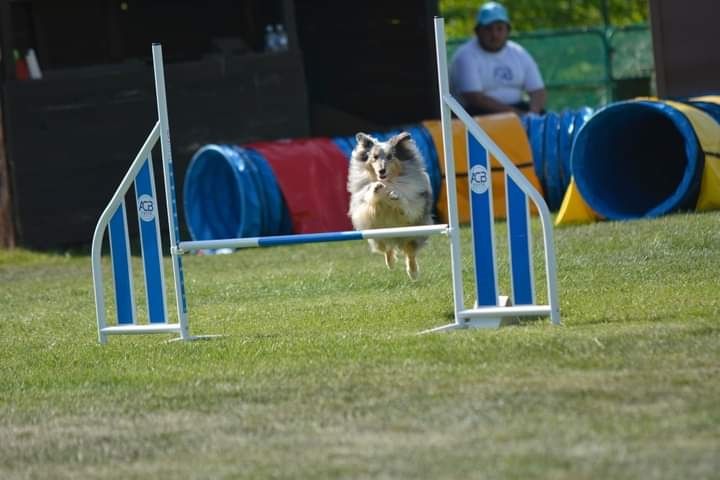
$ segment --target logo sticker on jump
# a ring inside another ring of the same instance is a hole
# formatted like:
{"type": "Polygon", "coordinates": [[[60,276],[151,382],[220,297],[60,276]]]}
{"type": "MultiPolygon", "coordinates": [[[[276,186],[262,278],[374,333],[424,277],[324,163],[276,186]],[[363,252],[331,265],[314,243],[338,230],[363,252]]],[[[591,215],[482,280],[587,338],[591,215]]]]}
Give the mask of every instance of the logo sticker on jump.
{"type": "Polygon", "coordinates": [[[150,195],[144,194],[139,197],[138,202],[138,214],[141,220],[148,222],[154,220],[155,216],[155,204],[153,199],[150,195]]]}
{"type": "Polygon", "coordinates": [[[481,165],[476,165],[471,168],[470,174],[470,186],[473,193],[478,194],[483,194],[488,191],[489,185],[490,177],[485,167],[481,165]]]}

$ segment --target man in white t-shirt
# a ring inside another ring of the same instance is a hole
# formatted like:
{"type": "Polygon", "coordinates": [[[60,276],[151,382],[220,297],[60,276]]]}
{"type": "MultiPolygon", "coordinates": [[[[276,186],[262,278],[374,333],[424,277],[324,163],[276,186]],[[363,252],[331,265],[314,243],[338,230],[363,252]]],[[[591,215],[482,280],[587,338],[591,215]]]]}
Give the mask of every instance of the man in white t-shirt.
{"type": "Polygon", "coordinates": [[[544,111],[546,96],[544,84],[536,63],[530,54],[520,45],[508,39],[511,26],[506,9],[497,2],[487,2],[479,9],[476,20],[475,32],[476,36],[458,48],[451,61],[449,71],[451,92],[471,115],[476,115],[508,111],[513,111],[519,114],[530,112],[539,113],[544,111]]]}

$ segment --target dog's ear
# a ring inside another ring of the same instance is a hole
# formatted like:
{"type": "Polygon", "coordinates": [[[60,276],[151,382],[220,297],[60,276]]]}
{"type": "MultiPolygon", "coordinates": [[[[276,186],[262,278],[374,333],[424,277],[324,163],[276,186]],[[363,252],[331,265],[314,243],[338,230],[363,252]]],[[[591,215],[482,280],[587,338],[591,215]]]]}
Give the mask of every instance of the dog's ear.
{"type": "Polygon", "coordinates": [[[394,154],[400,161],[410,160],[415,157],[415,152],[414,143],[410,133],[404,131],[391,138],[390,143],[393,147],[394,154]]]}
{"type": "Polygon", "coordinates": [[[391,138],[390,142],[392,146],[394,146],[398,145],[402,142],[409,139],[412,139],[410,133],[406,131],[402,131],[402,132],[398,134],[391,138]]]}
{"type": "Polygon", "coordinates": [[[373,139],[368,135],[362,132],[358,132],[355,137],[357,141],[357,145],[353,150],[353,157],[363,163],[367,161],[369,156],[369,150],[373,147],[374,143],[373,139]]]}
{"type": "Polygon", "coordinates": [[[363,148],[368,149],[372,147],[374,143],[372,137],[371,137],[367,134],[362,132],[358,132],[356,135],[356,139],[358,144],[363,147],[363,148]]]}

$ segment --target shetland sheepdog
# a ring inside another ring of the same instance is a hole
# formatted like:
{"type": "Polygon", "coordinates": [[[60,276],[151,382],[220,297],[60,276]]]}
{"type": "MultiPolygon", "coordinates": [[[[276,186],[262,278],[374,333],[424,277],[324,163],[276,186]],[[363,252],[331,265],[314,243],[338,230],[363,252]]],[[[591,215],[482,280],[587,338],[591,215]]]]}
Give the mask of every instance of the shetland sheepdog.
{"type": "MultiPolygon", "coordinates": [[[[349,168],[347,188],[350,194],[349,216],[356,230],[424,225],[432,224],[432,192],[429,177],[425,169],[422,157],[410,134],[404,131],[384,142],[382,142],[363,132],[356,134],[357,145],[352,152],[349,168]]],[[[418,251],[427,241],[426,237],[408,238],[368,239],[372,252],[384,254],[386,265],[392,269],[396,259],[396,252],[402,252],[405,256],[406,271],[411,280],[416,280],[419,272],[416,257],[418,251]]]]}

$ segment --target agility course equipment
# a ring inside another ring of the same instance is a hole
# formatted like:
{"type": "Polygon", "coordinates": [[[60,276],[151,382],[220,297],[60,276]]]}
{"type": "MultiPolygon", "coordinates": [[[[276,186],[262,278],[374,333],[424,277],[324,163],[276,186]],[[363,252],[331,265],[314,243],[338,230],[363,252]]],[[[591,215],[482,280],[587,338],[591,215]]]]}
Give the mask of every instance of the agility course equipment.
{"type": "MultiPolygon", "coordinates": [[[[356,142],[355,135],[344,137],[321,137],[279,140],[246,144],[241,146],[208,144],[202,147],[194,154],[184,177],[184,202],[185,220],[193,240],[203,240],[301,233],[317,233],[353,229],[348,216],[349,199],[346,188],[349,161],[356,142]]],[[[434,206],[437,202],[442,180],[433,138],[422,125],[407,125],[400,129],[368,133],[382,142],[403,131],[409,132],[422,155],[431,182],[434,206]]]]}
{"type": "Polygon", "coordinates": [[[276,178],[264,157],[254,150],[230,145],[211,145],[204,146],[193,155],[185,175],[184,194],[185,219],[192,239],[203,240],[223,238],[292,234],[292,221],[276,178]]]}
{"type": "Polygon", "coordinates": [[[551,217],[546,201],[508,157],[450,94],[447,64],[444,19],[435,17],[435,37],[445,173],[449,223],[450,250],[453,287],[454,322],[428,330],[433,332],[472,327],[498,327],[501,318],[512,316],[549,316],[553,324],[560,324],[559,299],[556,282],[556,265],[551,217]],[[468,177],[470,192],[471,227],[473,240],[473,255],[475,270],[475,306],[467,309],[464,303],[464,288],[461,269],[458,208],[453,147],[452,112],[462,121],[467,129],[467,148],[469,160],[468,177]],[[490,155],[496,158],[505,170],[509,254],[511,273],[512,306],[499,306],[497,280],[490,155]],[[528,199],[532,200],[539,213],[543,236],[548,303],[544,305],[536,305],[530,239],[530,219],[528,199]]]}
{"type": "Polygon", "coordinates": [[[192,340],[189,332],[182,263],[181,257],[173,252],[178,242],[179,237],[167,109],[166,105],[164,71],[162,67],[162,51],[159,44],[153,44],[152,51],[158,111],[158,120],[143,144],[118,188],[100,217],[94,232],[91,252],[93,281],[99,339],[100,343],[107,343],[107,334],[175,333],[183,340],[192,340]],[[157,199],[153,172],[151,151],[160,142],[168,221],[175,295],[178,318],[176,323],[169,323],[157,199]],[[144,324],[138,322],[135,301],[125,198],[133,183],[139,223],[148,315],[148,322],[144,324]],[[116,325],[107,325],[101,259],[103,239],[106,229],[109,230],[113,282],[115,287],[116,325]]]}
{"type": "MultiPolygon", "coordinates": [[[[533,157],[526,133],[519,117],[513,113],[500,113],[473,117],[473,121],[481,127],[524,175],[537,191],[542,191],[541,184],[533,169],[533,157]]],[[[468,130],[459,118],[455,118],[451,121],[457,193],[457,207],[460,223],[470,223],[471,219],[468,175],[469,161],[468,140],[468,130]]],[[[505,170],[497,159],[491,155],[491,176],[493,199],[493,211],[496,219],[506,218],[505,191],[505,170]]],[[[442,122],[438,120],[427,120],[423,123],[439,150],[438,154],[441,173],[447,175],[444,169],[445,159],[442,149],[443,141],[442,122]]],[[[448,222],[448,197],[445,189],[440,190],[437,205],[438,220],[448,222]]]]}
{"type": "MultiPolygon", "coordinates": [[[[316,233],[352,229],[347,213],[349,202],[346,186],[348,167],[352,151],[357,143],[355,135],[331,138],[323,137],[278,140],[239,146],[209,144],[202,147],[194,154],[184,177],[184,194],[185,217],[192,240],[200,240],[298,233],[316,233]]],[[[528,139],[528,123],[541,125],[540,134],[551,129],[544,129],[546,116],[533,115],[533,122],[526,122],[528,116],[520,118],[511,112],[472,117],[516,165],[537,190],[543,191],[532,157],[539,156],[542,164],[558,171],[561,162],[569,164],[569,146],[572,141],[573,129],[576,112],[566,111],[559,118],[572,120],[564,129],[554,129],[557,148],[545,149],[541,138],[538,152],[532,152],[528,139]],[[566,156],[560,159],[561,145],[566,156]]],[[[371,136],[384,141],[404,131],[410,133],[424,161],[433,192],[433,212],[439,223],[447,223],[447,197],[441,181],[445,173],[442,152],[442,124],[438,118],[383,131],[368,131],[371,136]]],[[[460,223],[470,223],[468,171],[467,130],[458,118],[452,122],[460,223]]],[[[491,160],[495,219],[505,219],[505,171],[492,155],[491,160]]],[[[531,204],[531,213],[537,213],[531,204]]]]}
{"type": "MultiPolygon", "coordinates": [[[[281,234],[330,232],[352,228],[347,215],[348,201],[346,182],[348,164],[356,142],[355,135],[338,137],[319,137],[296,139],[285,139],[240,145],[205,145],[196,152],[184,177],[184,194],[185,218],[192,240],[200,240],[281,234]]],[[[472,117],[524,174],[537,190],[541,192],[551,212],[558,209],[571,178],[570,157],[572,144],[579,129],[593,113],[592,108],[584,107],[577,110],[518,116],[513,113],[499,113],[472,117]]],[[[445,160],[442,156],[442,125],[439,119],[429,119],[417,124],[406,124],[387,131],[368,131],[370,135],[383,141],[403,131],[410,133],[423,158],[433,191],[434,214],[440,223],[447,223],[447,197],[442,187],[445,160]]],[[[470,214],[467,175],[467,130],[458,118],[452,122],[460,223],[470,223],[470,214]]],[[[504,170],[497,160],[491,156],[495,219],[505,218],[505,187],[504,170]]],[[[537,213],[531,204],[531,213],[537,213]]]]}
{"type": "Polygon", "coordinates": [[[645,98],[613,103],[597,111],[581,128],[576,137],[571,156],[574,183],[568,193],[558,218],[558,223],[601,218],[621,220],[644,217],[655,217],[682,210],[707,210],[720,208],[720,97],[697,97],[683,102],[645,98]]]}
{"type": "Polygon", "coordinates": [[[571,176],[571,149],[578,132],[592,115],[593,109],[589,107],[583,107],[576,110],[567,110],[560,112],[548,112],[542,115],[531,113],[523,116],[522,120],[532,151],[533,164],[536,175],[540,182],[545,199],[551,211],[555,211],[559,209],[564,194],[570,182],[571,176]]]}
{"type": "Polygon", "coordinates": [[[443,235],[449,237],[453,293],[453,323],[426,330],[432,332],[464,328],[496,328],[507,317],[532,316],[549,316],[553,324],[560,324],[559,302],[556,278],[556,266],[550,213],[544,199],[507,156],[473,120],[449,93],[443,18],[435,18],[435,24],[446,188],[448,200],[449,224],[443,224],[366,230],[203,240],[181,241],[179,235],[161,45],[152,46],[158,120],[97,223],[92,246],[92,267],[99,341],[104,344],[111,334],[175,333],[183,340],[192,340],[188,324],[188,313],[181,256],[189,252],[207,249],[267,247],[271,246],[354,240],[443,235]],[[461,260],[460,239],[451,125],[451,111],[466,125],[470,165],[468,178],[470,191],[475,277],[475,306],[465,308],[461,260]],[[501,306],[497,283],[492,188],[489,158],[491,153],[505,169],[512,306],[501,306]],[[157,199],[152,170],[151,150],[160,141],[167,212],[169,249],[172,265],[178,321],[170,324],[168,317],[157,199]],[[148,316],[147,324],[137,320],[125,198],[133,184],[140,231],[143,271],[145,275],[148,316]],[[537,304],[533,271],[529,200],[536,206],[542,224],[547,304],[537,304]],[[105,231],[109,231],[117,324],[109,326],[106,311],[101,257],[105,231]]]}

